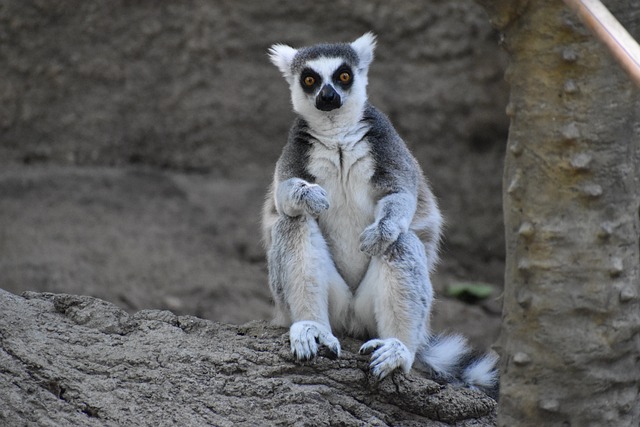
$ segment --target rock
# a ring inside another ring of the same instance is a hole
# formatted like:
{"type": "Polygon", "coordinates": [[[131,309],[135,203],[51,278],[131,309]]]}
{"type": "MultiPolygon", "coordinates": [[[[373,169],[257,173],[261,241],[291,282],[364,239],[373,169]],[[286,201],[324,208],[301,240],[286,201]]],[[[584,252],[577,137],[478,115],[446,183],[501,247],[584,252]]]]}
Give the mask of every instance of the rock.
{"type": "Polygon", "coordinates": [[[342,339],[343,351],[339,360],[322,353],[312,362],[296,363],[290,354],[287,331],[259,321],[237,326],[213,322],[190,316],[177,316],[166,310],[144,310],[132,315],[112,304],[92,297],[61,294],[26,292],[20,297],[0,289],[0,396],[0,425],[80,426],[129,425],[213,425],[220,426],[253,425],[426,425],[495,426],[495,401],[480,392],[440,385],[413,372],[407,375],[397,373],[379,383],[374,382],[367,370],[367,357],[358,355],[359,342],[348,338],[342,339]]]}

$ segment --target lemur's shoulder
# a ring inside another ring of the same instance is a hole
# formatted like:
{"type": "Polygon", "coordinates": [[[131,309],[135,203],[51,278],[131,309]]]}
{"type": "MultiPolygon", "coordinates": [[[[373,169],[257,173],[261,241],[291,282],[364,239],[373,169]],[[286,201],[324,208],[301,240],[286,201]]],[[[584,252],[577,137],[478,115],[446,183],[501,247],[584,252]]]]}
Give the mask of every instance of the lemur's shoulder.
{"type": "Polygon", "coordinates": [[[416,185],[420,179],[422,173],[418,163],[386,115],[368,102],[364,108],[363,120],[369,127],[366,137],[370,146],[370,151],[375,163],[376,169],[372,181],[380,185],[393,187],[394,190],[398,190],[416,185]]]}
{"type": "Polygon", "coordinates": [[[291,178],[301,178],[311,183],[315,182],[315,177],[308,171],[308,167],[310,152],[312,148],[311,136],[309,133],[308,123],[302,118],[297,116],[290,130],[287,142],[284,146],[281,154],[276,166],[276,178],[279,180],[285,180],[291,178]]]}

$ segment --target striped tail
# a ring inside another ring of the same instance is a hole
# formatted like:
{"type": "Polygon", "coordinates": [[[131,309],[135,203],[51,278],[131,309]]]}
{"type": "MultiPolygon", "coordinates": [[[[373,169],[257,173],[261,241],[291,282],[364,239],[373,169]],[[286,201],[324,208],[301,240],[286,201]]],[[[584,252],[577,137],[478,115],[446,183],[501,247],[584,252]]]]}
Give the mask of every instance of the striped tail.
{"type": "Polygon", "coordinates": [[[497,363],[499,357],[492,353],[481,354],[473,350],[468,344],[466,339],[459,335],[436,335],[429,338],[425,344],[418,351],[416,356],[417,368],[428,373],[434,380],[480,390],[497,400],[499,387],[497,363]]]}

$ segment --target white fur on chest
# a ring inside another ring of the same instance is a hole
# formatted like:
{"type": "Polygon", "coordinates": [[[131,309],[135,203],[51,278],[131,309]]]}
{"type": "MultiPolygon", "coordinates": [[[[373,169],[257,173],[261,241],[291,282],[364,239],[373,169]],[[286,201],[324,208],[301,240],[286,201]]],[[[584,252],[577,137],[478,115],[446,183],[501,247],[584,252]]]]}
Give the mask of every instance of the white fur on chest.
{"type": "Polygon", "coordinates": [[[366,272],[370,258],[359,250],[360,242],[359,237],[363,230],[374,221],[375,195],[369,183],[374,171],[374,163],[368,143],[361,135],[355,135],[353,140],[334,144],[328,141],[324,144],[316,141],[310,153],[309,170],[316,178],[317,183],[327,191],[330,208],[319,216],[319,225],[328,245],[337,268],[351,289],[355,290],[366,272]]]}

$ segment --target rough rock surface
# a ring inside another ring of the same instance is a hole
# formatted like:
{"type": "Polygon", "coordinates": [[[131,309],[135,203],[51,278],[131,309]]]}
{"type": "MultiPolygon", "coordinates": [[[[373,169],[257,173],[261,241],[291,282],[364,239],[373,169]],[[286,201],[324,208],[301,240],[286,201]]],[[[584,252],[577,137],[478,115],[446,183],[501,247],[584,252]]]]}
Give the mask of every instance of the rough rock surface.
{"type": "Polygon", "coordinates": [[[92,297],[28,292],[19,296],[0,290],[0,416],[1,425],[84,426],[121,425],[210,425],[225,426],[248,425],[429,425],[489,426],[495,423],[495,402],[481,393],[439,385],[414,373],[407,375],[397,374],[376,385],[367,374],[367,357],[357,355],[358,341],[343,339],[344,353],[338,361],[321,355],[314,361],[302,364],[295,363],[289,352],[286,331],[258,321],[241,326],[226,325],[188,316],[177,316],[168,311],[146,310],[130,315],[110,303],[92,297]]]}

